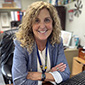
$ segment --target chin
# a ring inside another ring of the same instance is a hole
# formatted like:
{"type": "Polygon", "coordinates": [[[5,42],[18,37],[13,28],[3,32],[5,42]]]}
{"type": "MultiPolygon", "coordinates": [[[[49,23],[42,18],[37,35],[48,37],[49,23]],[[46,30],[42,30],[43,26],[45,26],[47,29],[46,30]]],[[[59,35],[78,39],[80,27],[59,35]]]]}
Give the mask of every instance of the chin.
{"type": "Polygon", "coordinates": [[[47,38],[40,38],[41,41],[43,41],[47,40],[47,38]]]}

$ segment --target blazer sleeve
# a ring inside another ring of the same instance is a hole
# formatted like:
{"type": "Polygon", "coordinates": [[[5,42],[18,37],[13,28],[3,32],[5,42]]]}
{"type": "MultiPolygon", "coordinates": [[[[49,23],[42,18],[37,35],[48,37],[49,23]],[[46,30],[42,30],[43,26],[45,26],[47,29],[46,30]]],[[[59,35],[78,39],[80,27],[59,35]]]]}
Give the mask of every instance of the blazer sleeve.
{"type": "Polygon", "coordinates": [[[62,72],[58,71],[61,75],[63,80],[63,81],[68,79],[70,76],[70,72],[68,64],[64,53],[63,44],[63,40],[61,38],[61,41],[59,45],[58,46],[58,52],[57,57],[58,55],[57,59],[58,57],[57,62],[57,64],[64,62],[62,63],[66,64],[66,68],[65,71],[62,72]]]}
{"type": "Polygon", "coordinates": [[[32,85],[37,85],[37,82],[35,81],[30,80],[26,78],[28,73],[28,65],[27,65],[29,60],[28,59],[28,55],[26,49],[21,47],[19,42],[16,40],[14,40],[15,47],[13,61],[12,70],[13,84],[14,85],[29,85],[27,84],[32,85]]]}

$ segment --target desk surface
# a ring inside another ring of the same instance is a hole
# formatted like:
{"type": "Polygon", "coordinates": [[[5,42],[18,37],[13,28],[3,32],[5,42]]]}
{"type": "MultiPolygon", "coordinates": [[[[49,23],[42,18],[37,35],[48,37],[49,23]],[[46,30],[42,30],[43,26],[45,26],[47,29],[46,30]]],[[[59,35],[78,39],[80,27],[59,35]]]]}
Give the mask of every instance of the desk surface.
{"type": "MultiPolygon", "coordinates": [[[[85,85],[85,71],[81,72],[80,74],[76,75],[71,78],[70,78],[67,80],[63,82],[62,82],[59,84],[57,85],[85,85]]],[[[9,85],[14,85],[12,84],[6,84],[9,85]]]]}
{"type": "Polygon", "coordinates": [[[60,83],[59,85],[85,85],[85,71],[81,72],[80,74],[76,75],[73,77],[65,81],[60,83]]]}
{"type": "Polygon", "coordinates": [[[64,52],[71,51],[78,51],[78,49],[76,48],[66,48],[68,49],[64,50],[64,52]]]}

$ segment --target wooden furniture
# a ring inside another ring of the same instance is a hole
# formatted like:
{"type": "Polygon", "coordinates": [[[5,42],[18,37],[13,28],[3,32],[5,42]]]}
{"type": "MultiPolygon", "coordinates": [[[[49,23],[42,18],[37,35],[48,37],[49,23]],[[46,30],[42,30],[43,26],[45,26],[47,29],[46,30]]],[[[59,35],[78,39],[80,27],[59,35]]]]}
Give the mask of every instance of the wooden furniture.
{"type": "Polygon", "coordinates": [[[79,55],[78,56],[83,59],[85,60],[85,50],[83,48],[79,48],[79,55]]]}
{"type": "Polygon", "coordinates": [[[81,58],[77,57],[75,57],[74,56],[73,61],[72,74],[73,76],[76,75],[85,70],[85,60],[81,58]]]}
{"type": "Polygon", "coordinates": [[[72,73],[72,69],[73,59],[75,56],[78,56],[78,49],[74,48],[66,48],[68,49],[64,50],[65,55],[70,69],[71,74],[72,73]]]}
{"type": "Polygon", "coordinates": [[[62,29],[65,30],[65,26],[66,18],[66,10],[65,6],[55,6],[56,10],[57,9],[60,20],[62,29]]]}

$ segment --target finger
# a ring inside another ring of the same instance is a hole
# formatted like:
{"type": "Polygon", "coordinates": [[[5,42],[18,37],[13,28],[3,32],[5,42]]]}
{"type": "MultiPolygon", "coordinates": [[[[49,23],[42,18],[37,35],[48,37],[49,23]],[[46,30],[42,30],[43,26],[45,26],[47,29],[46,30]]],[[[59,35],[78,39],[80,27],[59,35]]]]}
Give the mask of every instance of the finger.
{"type": "Polygon", "coordinates": [[[59,67],[62,67],[66,65],[67,64],[63,64],[59,65],[59,67]]]}
{"type": "Polygon", "coordinates": [[[52,71],[58,71],[65,66],[66,68],[66,64],[61,63],[52,68],[52,71]]]}
{"type": "Polygon", "coordinates": [[[64,64],[62,63],[59,64],[54,67],[58,67],[64,64]]]}
{"type": "Polygon", "coordinates": [[[61,66],[58,68],[61,69],[66,68],[66,64],[65,64],[61,66]]]}
{"type": "Polygon", "coordinates": [[[64,65],[58,69],[60,70],[58,71],[64,71],[66,67],[66,65],[64,65]]]}
{"type": "Polygon", "coordinates": [[[66,64],[61,64],[63,65],[58,65],[56,68],[57,70],[62,68],[66,67],[66,64]]]}
{"type": "Polygon", "coordinates": [[[63,71],[66,69],[66,66],[64,66],[58,70],[63,71]]]}
{"type": "Polygon", "coordinates": [[[61,68],[66,67],[66,64],[64,64],[59,67],[61,68]]]}
{"type": "Polygon", "coordinates": [[[61,69],[60,72],[66,71],[65,70],[65,69],[61,69]]]}

